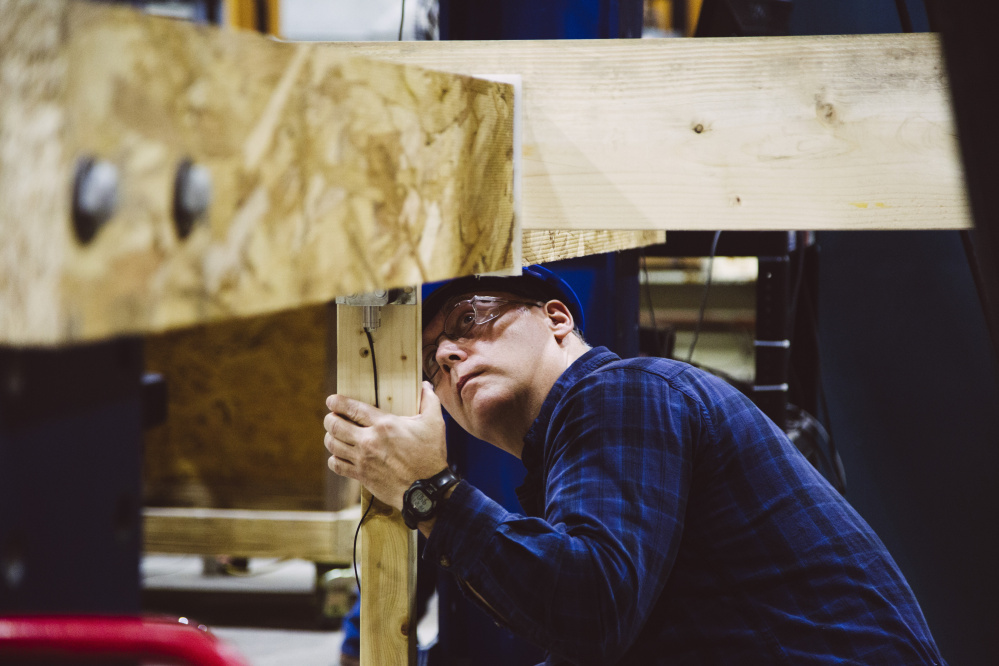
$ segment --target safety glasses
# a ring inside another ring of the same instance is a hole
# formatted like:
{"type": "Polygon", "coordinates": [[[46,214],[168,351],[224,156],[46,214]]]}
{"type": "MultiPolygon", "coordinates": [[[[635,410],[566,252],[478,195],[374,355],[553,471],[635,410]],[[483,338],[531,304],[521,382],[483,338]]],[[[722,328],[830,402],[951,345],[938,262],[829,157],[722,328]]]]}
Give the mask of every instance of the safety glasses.
{"type": "MultiPolygon", "coordinates": [[[[449,308],[445,317],[442,335],[452,340],[474,337],[471,333],[474,326],[490,322],[502,315],[505,306],[516,305],[543,306],[544,302],[531,300],[521,300],[489,296],[473,296],[472,298],[459,301],[449,308]]],[[[436,359],[438,346],[436,342],[423,347],[423,373],[429,381],[435,382],[440,369],[436,359]]]]}

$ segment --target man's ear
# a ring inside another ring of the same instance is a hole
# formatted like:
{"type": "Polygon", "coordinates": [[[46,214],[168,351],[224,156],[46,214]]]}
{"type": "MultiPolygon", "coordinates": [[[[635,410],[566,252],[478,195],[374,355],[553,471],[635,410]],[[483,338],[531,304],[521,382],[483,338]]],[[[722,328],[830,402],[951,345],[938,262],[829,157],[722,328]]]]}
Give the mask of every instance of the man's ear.
{"type": "Polygon", "coordinates": [[[551,300],[544,304],[544,311],[550,325],[558,341],[561,342],[567,335],[571,334],[575,326],[573,317],[567,306],[559,300],[551,300]]]}

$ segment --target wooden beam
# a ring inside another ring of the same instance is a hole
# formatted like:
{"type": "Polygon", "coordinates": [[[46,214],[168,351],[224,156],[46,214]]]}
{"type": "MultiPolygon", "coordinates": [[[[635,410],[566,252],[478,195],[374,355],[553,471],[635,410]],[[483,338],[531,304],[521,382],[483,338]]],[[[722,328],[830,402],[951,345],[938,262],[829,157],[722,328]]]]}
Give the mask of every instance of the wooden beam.
{"type": "Polygon", "coordinates": [[[521,75],[523,83],[523,229],[620,229],[918,229],[967,228],[970,224],[940,46],[935,34],[768,38],[471,42],[467,41],[327,44],[323,48],[471,75],[500,71],[521,75]]]}
{"type": "Polygon", "coordinates": [[[299,558],[316,562],[345,565],[352,562],[353,537],[360,515],[359,506],[337,512],[301,511],[260,511],[199,508],[194,509],[172,508],[144,508],[143,513],[144,551],[151,553],[221,555],[249,557],[276,557],[299,558]]]}
{"type": "Polygon", "coordinates": [[[522,256],[524,265],[556,261],[564,259],[623,250],[639,248],[666,242],[666,233],[661,231],[588,231],[540,230],[524,230],[522,240],[522,256]]]}
{"type": "MultiPolygon", "coordinates": [[[[416,578],[416,533],[406,527],[400,513],[376,500],[365,490],[362,495],[362,505],[365,509],[373,502],[361,526],[361,666],[381,666],[414,665],[416,661],[415,586],[416,578]]],[[[418,305],[396,305],[381,308],[381,326],[372,333],[378,372],[378,404],[385,411],[400,415],[418,414],[420,389],[421,315],[418,305]]],[[[362,308],[355,306],[337,306],[337,388],[339,393],[374,404],[376,400],[372,358],[362,324],[362,308]]]]}
{"type": "Polygon", "coordinates": [[[0,310],[0,342],[11,345],[50,345],[147,332],[319,303],[344,294],[511,267],[512,263],[512,86],[350,56],[309,44],[281,43],[250,32],[203,27],[98,3],[61,0],[0,0],[0,68],[5,74],[0,106],[0,310]],[[89,156],[118,169],[118,209],[89,242],[80,241],[72,225],[73,187],[78,161],[89,156]],[[176,175],[185,158],[207,168],[214,184],[211,208],[186,238],[175,227],[172,212],[176,175]]]}

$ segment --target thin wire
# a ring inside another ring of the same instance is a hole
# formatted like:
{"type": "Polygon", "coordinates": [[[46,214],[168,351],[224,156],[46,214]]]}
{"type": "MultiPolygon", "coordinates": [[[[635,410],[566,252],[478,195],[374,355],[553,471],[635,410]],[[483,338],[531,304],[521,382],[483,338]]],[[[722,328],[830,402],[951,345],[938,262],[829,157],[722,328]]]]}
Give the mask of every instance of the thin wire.
{"type": "Polygon", "coordinates": [[[374,405],[376,408],[380,408],[379,401],[379,394],[378,377],[375,353],[373,339],[370,331],[365,330],[369,347],[370,354],[372,362],[372,367],[374,382],[374,392],[375,396],[374,405]]]}
{"type": "MultiPolygon", "coordinates": [[[[651,286],[647,264],[647,259],[644,248],[642,248],[640,255],[644,276],[646,298],[650,317],[654,335],[655,344],[658,345],[659,341],[659,333],[652,299],[651,286]]],[[[660,351],[656,348],[656,354],[660,351]]]]}
{"type": "Polygon", "coordinates": [[[907,33],[913,33],[913,24],[906,4],[906,0],[895,0],[895,2],[901,25],[902,32],[907,33]]]}
{"type": "Polygon", "coordinates": [[[402,41],[403,29],[405,13],[405,0],[402,0],[401,7],[401,12],[399,28],[398,37],[398,41],[402,41]]]}
{"type": "Polygon", "coordinates": [[[687,362],[691,362],[704,320],[707,300],[712,281],[713,267],[714,260],[721,231],[715,231],[710,251],[709,262],[706,283],[703,292],[696,326],[693,338],[689,350],[687,362]]]}
{"type": "Polygon", "coordinates": [[[352,555],[353,561],[353,566],[355,577],[355,581],[359,596],[360,594],[360,585],[357,564],[357,546],[360,528],[367,516],[374,502],[374,497],[372,496],[369,501],[368,505],[363,514],[359,522],[354,535],[352,555]]]}
{"type": "MultiPolygon", "coordinates": [[[[353,562],[353,566],[358,593],[360,595],[360,585],[357,564],[357,545],[360,529],[370,510],[374,501],[373,495],[357,525],[354,537],[352,554],[353,562]]],[[[374,404],[377,409],[379,406],[379,396],[378,377],[375,350],[373,339],[370,331],[365,328],[365,333],[367,338],[372,364],[375,397],[374,404]]]]}

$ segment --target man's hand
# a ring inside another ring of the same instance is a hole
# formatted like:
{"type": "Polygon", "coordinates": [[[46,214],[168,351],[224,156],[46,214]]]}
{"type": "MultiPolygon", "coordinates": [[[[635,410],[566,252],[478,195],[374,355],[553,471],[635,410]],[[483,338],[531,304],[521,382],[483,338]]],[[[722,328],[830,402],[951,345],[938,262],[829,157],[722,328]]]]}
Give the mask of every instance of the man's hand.
{"type": "Polygon", "coordinates": [[[403,417],[386,413],[366,403],[335,394],[328,397],[326,403],[331,412],[324,419],[326,449],[333,455],[328,462],[330,469],[339,475],[356,479],[376,497],[385,503],[401,511],[403,494],[415,480],[431,477],[447,466],[445,427],[439,401],[428,382],[423,382],[419,415],[403,417]]]}

